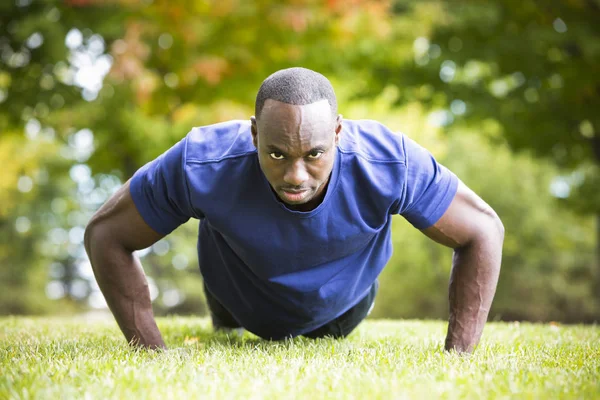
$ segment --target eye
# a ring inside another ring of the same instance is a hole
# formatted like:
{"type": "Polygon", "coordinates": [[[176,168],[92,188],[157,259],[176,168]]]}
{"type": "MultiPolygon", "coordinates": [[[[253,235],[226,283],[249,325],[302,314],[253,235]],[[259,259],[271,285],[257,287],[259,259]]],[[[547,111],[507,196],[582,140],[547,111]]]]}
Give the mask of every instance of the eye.
{"type": "Polygon", "coordinates": [[[321,150],[317,151],[314,151],[310,153],[309,152],[308,158],[311,159],[317,159],[321,157],[323,153],[323,151],[319,151],[321,150]]]}
{"type": "Polygon", "coordinates": [[[268,155],[273,159],[278,160],[282,160],[284,158],[283,154],[277,152],[273,152],[268,155]]]}

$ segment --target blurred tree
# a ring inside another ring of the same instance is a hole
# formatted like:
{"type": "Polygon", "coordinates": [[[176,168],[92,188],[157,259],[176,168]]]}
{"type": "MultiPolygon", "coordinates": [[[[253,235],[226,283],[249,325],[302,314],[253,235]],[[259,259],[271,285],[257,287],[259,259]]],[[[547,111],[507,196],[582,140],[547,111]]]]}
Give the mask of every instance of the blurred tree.
{"type": "MultiPolygon", "coordinates": [[[[524,43],[496,43],[484,34],[494,20],[499,26],[512,19],[512,12],[522,16],[513,21],[519,28],[530,15],[505,1],[483,8],[465,1],[464,12],[448,11],[442,2],[326,1],[159,0],[135,2],[128,0],[13,0],[0,4],[0,161],[5,167],[0,170],[0,280],[10,288],[0,295],[0,313],[43,312],[54,306],[101,306],[102,300],[81,245],[83,228],[92,214],[135,170],[179,140],[191,127],[252,115],[255,92],[265,76],[281,68],[300,65],[318,70],[334,80],[342,111],[350,118],[394,119],[401,111],[389,108],[389,103],[402,104],[405,112],[399,128],[418,133],[419,140],[458,169],[469,167],[461,176],[501,211],[511,230],[507,279],[522,282],[519,292],[548,299],[525,308],[510,302],[515,296],[500,289],[498,307],[502,314],[528,318],[563,318],[564,312],[553,312],[554,300],[543,293],[549,281],[567,304],[581,304],[580,318],[588,317],[587,287],[573,289],[587,276],[587,243],[577,236],[589,233],[588,226],[567,213],[558,213],[547,192],[547,183],[559,170],[537,166],[526,156],[513,161],[503,144],[504,133],[511,144],[521,131],[529,138],[559,125],[541,120],[558,116],[539,107],[553,99],[580,99],[570,95],[569,79],[588,79],[581,71],[583,61],[561,59],[558,73],[543,63],[539,73],[533,70],[534,55],[518,70],[509,69],[515,45],[525,51],[524,43]],[[497,170],[506,172],[487,179],[473,175],[483,162],[459,164],[473,152],[481,157],[497,157],[494,149],[484,142],[476,148],[457,138],[446,139],[430,128],[432,123],[457,129],[476,128],[499,145],[504,158],[497,170]],[[526,172],[535,185],[526,191],[512,174],[526,172]],[[469,43],[460,29],[482,30],[469,43]],[[358,93],[371,99],[368,103],[344,101],[358,93]],[[519,193],[512,197],[500,187],[505,181],[519,193]],[[531,199],[536,198],[535,217],[525,214],[531,199]],[[428,123],[418,102],[434,110],[428,123]],[[550,214],[555,216],[547,235],[542,232],[550,214]],[[526,104],[530,113],[516,115],[520,104],[526,104]],[[527,220],[528,231],[520,230],[519,220],[527,220]],[[406,124],[407,115],[418,115],[413,124],[406,124]],[[546,277],[538,282],[526,272],[546,277]]],[[[384,286],[378,303],[393,304],[399,290],[415,298],[402,309],[382,308],[390,316],[443,315],[449,262],[443,250],[395,225],[396,255],[386,273],[399,286],[384,286]]],[[[196,221],[192,221],[141,253],[157,312],[195,313],[203,309],[201,282],[195,261],[196,221]]],[[[534,36],[545,29],[541,23],[529,33],[532,49],[541,46],[550,55],[550,44],[573,33],[566,14],[560,14],[568,33],[558,21],[538,45],[534,36]]],[[[576,187],[589,188],[589,174],[574,174],[553,183],[555,187],[572,190],[567,200],[589,205],[584,196],[574,196],[576,187]]],[[[566,148],[566,158],[559,165],[579,171],[586,164],[571,154],[571,141],[548,138],[566,148]]],[[[582,137],[596,137],[593,115],[577,125],[582,137]]],[[[568,105],[562,111],[578,118],[586,107],[568,105]]],[[[596,51],[593,39],[585,51],[596,51]]]]}
{"type": "MultiPolygon", "coordinates": [[[[86,162],[95,174],[115,175],[123,181],[129,178],[139,167],[170,147],[194,126],[209,124],[228,119],[247,119],[253,112],[254,95],[263,79],[275,70],[301,64],[328,74],[346,66],[345,55],[354,55],[355,44],[373,42],[381,32],[385,8],[366,1],[355,1],[349,7],[333,2],[321,4],[310,1],[253,1],[174,1],[157,0],[149,4],[120,3],[128,11],[122,36],[115,40],[103,40],[110,53],[112,66],[99,92],[82,92],[92,100],[53,113],[51,123],[57,129],[66,131],[74,127],[89,127],[94,135],[94,153],[86,162]]],[[[181,262],[196,259],[193,229],[197,223],[192,221],[144,254],[144,266],[150,278],[157,313],[175,311],[180,313],[201,311],[202,292],[199,274],[189,274],[195,264],[181,262]],[[165,246],[177,252],[162,253],[165,246]]],[[[83,45],[89,47],[94,33],[80,31],[83,45]]],[[[77,2],[81,9],[95,9],[95,2],[77,2]]],[[[104,201],[109,192],[97,199],[104,201]]]]}
{"type": "MultiPolygon", "coordinates": [[[[429,23],[423,25],[412,49],[414,59],[409,62],[397,59],[393,50],[381,57],[372,65],[373,73],[361,93],[366,96],[376,96],[384,87],[392,85],[402,88],[397,104],[416,101],[438,111],[433,117],[452,131],[458,131],[466,126],[473,127],[496,143],[507,142],[513,149],[526,150],[550,160],[560,168],[552,185],[554,195],[576,210],[597,215],[597,264],[599,269],[596,277],[600,278],[600,115],[600,2],[593,0],[559,1],[503,0],[482,3],[470,0],[447,2],[438,1],[419,3],[398,0],[393,3],[391,11],[399,15],[409,11],[416,15],[427,14],[429,23]]],[[[405,28],[395,24],[391,41],[402,40],[405,28]]],[[[596,291],[600,294],[600,280],[596,291]]]]}
{"type": "Polygon", "coordinates": [[[368,46],[384,33],[386,8],[363,1],[355,1],[348,7],[333,1],[321,4],[310,1],[178,1],[157,0],[134,7],[123,1],[129,12],[121,39],[106,42],[112,58],[112,66],[94,103],[83,104],[80,109],[55,113],[53,124],[66,127],[73,126],[91,127],[96,137],[96,150],[89,162],[94,172],[108,172],[116,168],[128,177],[141,165],[156,156],[182,137],[193,126],[237,118],[246,119],[251,114],[256,91],[264,78],[276,70],[296,65],[303,65],[329,74],[348,67],[346,58],[355,57],[357,45],[368,46]]]}
{"type": "MultiPolygon", "coordinates": [[[[50,298],[66,297],[80,302],[91,296],[92,304],[102,304],[81,246],[81,231],[94,210],[139,167],[165,150],[194,126],[235,118],[248,118],[252,113],[253,98],[262,78],[280,68],[301,64],[329,73],[345,66],[341,59],[323,56],[352,50],[355,44],[374,40],[383,28],[379,21],[386,9],[362,0],[346,5],[333,1],[323,4],[306,1],[174,1],[158,0],[151,2],[69,0],[34,2],[30,0],[16,0],[0,4],[0,130],[4,137],[11,131],[12,141],[1,140],[0,146],[12,168],[0,172],[1,181],[11,190],[3,199],[0,225],[5,238],[1,261],[8,275],[21,277],[8,282],[17,290],[42,296],[39,285],[45,279],[37,279],[35,289],[26,274],[39,274],[39,266],[48,265],[50,282],[45,289],[50,298]],[[27,155],[29,164],[11,161],[22,153],[13,151],[21,146],[40,150],[27,155]],[[26,242],[13,232],[25,229],[26,221],[30,221],[26,242]],[[49,179],[37,181],[27,173],[38,170],[49,179]],[[34,251],[17,251],[24,245],[32,247],[34,251]]],[[[190,276],[186,271],[194,246],[186,227],[148,251],[140,252],[152,281],[153,293],[159,309],[191,309],[181,302],[198,305],[199,277],[194,273],[196,286],[186,294],[176,292],[190,276]],[[165,248],[175,249],[176,254],[165,253],[165,248]],[[175,266],[169,269],[159,268],[165,264],[175,266]]],[[[41,312],[45,307],[6,307],[0,301],[2,312],[41,312]]],[[[16,303],[45,304],[14,297],[16,303]]]]}
{"type": "MultiPolygon", "coordinates": [[[[598,318],[594,286],[590,284],[594,278],[593,227],[591,221],[561,208],[548,191],[548,187],[558,170],[549,163],[541,163],[526,155],[515,155],[505,146],[493,146],[474,132],[462,135],[453,135],[449,138],[446,156],[438,157],[492,206],[502,218],[506,231],[502,268],[498,288],[490,315],[491,319],[581,322],[592,322],[598,318]],[[493,168],[485,167],[491,160],[495,163],[493,168]],[[536,204],[533,209],[530,204],[533,198],[536,204]]],[[[448,305],[447,292],[441,289],[447,286],[451,263],[451,251],[433,243],[400,218],[394,221],[393,234],[395,253],[381,276],[382,285],[374,316],[413,318],[423,317],[446,318],[448,305]]]]}
{"type": "MultiPolygon", "coordinates": [[[[62,1],[45,1],[18,0],[0,3],[0,162],[4,166],[0,171],[0,249],[1,281],[6,287],[0,295],[0,313],[35,313],[48,311],[54,305],[54,309],[69,307],[86,299],[89,284],[78,276],[78,268],[82,255],[76,244],[82,232],[81,226],[90,216],[83,213],[75,195],[77,181],[86,170],[82,164],[92,152],[88,132],[79,133],[74,125],[60,130],[51,123],[52,115],[60,110],[69,109],[82,102],[79,67],[89,61],[73,50],[79,45],[72,40],[65,47],[65,38],[69,36],[72,27],[79,27],[93,37],[90,29],[118,28],[123,25],[115,22],[119,15],[114,8],[84,12],[64,6],[62,1]],[[49,303],[46,296],[51,298],[68,297],[76,302],[49,303]]],[[[106,29],[101,33],[108,38],[114,30],[106,29]]],[[[102,40],[95,34],[96,43],[102,40]]]]}
{"type": "MultiPolygon", "coordinates": [[[[389,86],[376,98],[358,102],[342,103],[341,107],[346,113],[361,118],[361,112],[384,123],[392,129],[402,131],[432,151],[441,162],[447,166],[495,209],[503,221],[506,231],[501,275],[490,318],[508,320],[519,320],[589,322],[599,319],[592,281],[594,275],[593,226],[590,219],[577,215],[557,202],[548,187],[560,170],[548,161],[541,162],[530,155],[512,153],[507,144],[494,144],[481,135],[476,128],[462,129],[461,134],[445,135],[444,130],[425,119],[428,111],[420,102],[410,103],[398,108],[393,106],[401,92],[389,86]]],[[[450,272],[452,251],[433,242],[401,218],[396,216],[393,227],[394,254],[381,275],[381,288],[373,315],[377,317],[422,318],[447,318],[448,294],[446,290],[450,272]]]]}

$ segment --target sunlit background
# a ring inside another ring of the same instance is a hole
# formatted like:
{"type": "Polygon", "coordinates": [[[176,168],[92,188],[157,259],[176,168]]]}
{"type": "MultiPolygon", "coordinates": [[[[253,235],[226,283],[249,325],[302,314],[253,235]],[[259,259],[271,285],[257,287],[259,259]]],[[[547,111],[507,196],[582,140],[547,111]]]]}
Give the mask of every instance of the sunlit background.
{"type": "MultiPolygon", "coordinates": [[[[422,143],[497,210],[506,228],[503,267],[491,319],[590,322],[600,317],[600,0],[544,1],[373,1],[111,0],[5,0],[0,7],[0,314],[71,314],[107,310],[83,247],[84,228],[95,210],[142,165],[162,153],[195,126],[252,116],[256,91],[264,78],[280,68],[305,65],[330,77],[338,94],[340,112],[348,119],[374,118],[422,143]]],[[[431,242],[399,217],[393,225],[394,255],[383,273],[374,316],[396,318],[446,318],[451,251],[431,242]]],[[[139,254],[149,281],[156,314],[206,314],[195,246],[198,222],[193,220],[139,254]]]]}

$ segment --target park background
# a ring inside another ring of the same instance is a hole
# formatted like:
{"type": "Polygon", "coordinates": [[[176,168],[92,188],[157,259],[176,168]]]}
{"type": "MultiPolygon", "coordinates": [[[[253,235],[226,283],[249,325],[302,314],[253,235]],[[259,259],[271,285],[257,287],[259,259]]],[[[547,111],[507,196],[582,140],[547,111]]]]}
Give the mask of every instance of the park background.
{"type": "MultiPolygon", "coordinates": [[[[84,227],[96,209],[139,168],[183,137],[193,127],[230,119],[247,119],[253,113],[254,97],[262,79],[278,69],[299,65],[317,70],[330,78],[337,92],[340,112],[348,119],[376,119],[420,142],[498,212],[506,229],[501,277],[489,319],[576,322],[600,320],[600,8],[599,0],[442,1],[174,0],[7,0],[0,3],[0,314],[75,314],[106,309],[83,248],[84,227]]],[[[373,317],[398,318],[447,318],[447,285],[453,252],[430,241],[398,216],[393,223],[394,254],[384,271],[373,317]]],[[[149,280],[156,314],[202,314],[206,312],[195,250],[197,223],[194,219],[148,249],[138,252],[149,280]]]]}

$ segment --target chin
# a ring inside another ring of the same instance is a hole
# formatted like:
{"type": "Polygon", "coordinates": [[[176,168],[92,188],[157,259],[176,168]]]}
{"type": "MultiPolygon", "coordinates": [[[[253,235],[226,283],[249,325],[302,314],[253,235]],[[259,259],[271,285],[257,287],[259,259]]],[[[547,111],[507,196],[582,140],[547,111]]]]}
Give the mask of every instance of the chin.
{"type": "Polygon", "coordinates": [[[283,194],[279,196],[283,203],[290,205],[300,205],[309,203],[314,198],[311,196],[307,196],[307,198],[300,200],[295,201],[287,199],[286,199],[284,195],[283,194]]]}
{"type": "Polygon", "coordinates": [[[285,204],[289,206],[297,207],[301,208],[303,206],[308,204],[314,200],[314,191],[312,191],[302,198],[296,199],[290,198],[290,195],[283,191],[277,193],[280,200],[285,204]]]}

